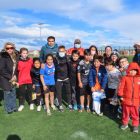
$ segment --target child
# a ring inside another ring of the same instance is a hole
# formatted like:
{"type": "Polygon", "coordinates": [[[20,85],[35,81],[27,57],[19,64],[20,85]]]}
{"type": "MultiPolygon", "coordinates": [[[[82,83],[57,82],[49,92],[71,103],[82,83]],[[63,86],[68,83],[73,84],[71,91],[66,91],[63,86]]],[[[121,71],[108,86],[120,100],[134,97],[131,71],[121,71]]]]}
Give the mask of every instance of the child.
{"type": "Polygon", "coordinates": [[[77,78],[77,67],[79,63],[79,60],[80,54],[78,50],[73,50],[72,53],[72,55],[70,63],[70,79],[71,87],[72,97],[73,109],[75,110],[79,109],[77,107],[77,102],[78,96],[77,93],[78,95],[77,89],[78,91],[77,86],[77,81],[78,83],[77,78]]]}
{"type": "Polygon", "coordinates": [[[106,87],[107,81],[107,72],[105,68],[102,64],[102,61],[103,57],[101,56],[96,56],[93,61],[93,65],[90,71],[89,76],[89,84],[92,92],[93,106],[93,112],[97,113],[97,115],[102,116],[104,111],[105,97],[104,91],[106,87]],[[101,107],[100,105],[101,103],[101,107]]]}
{"type": "Polygon", "coordinates": [[[107,96],[107,100],[109,104],[109,109],[111,116],[115,117],[117,114],[118,105],[117,98],[117,93],[116,95],[117,91],[117,88],[120,80],[121,74],[119,70],[114,66],[114,63],[111,59],[110,61],[106,61],[105,66],[107,70],[108,74],[108,85],[106,96],[107,96]]]}
{"type": "Polygon", "coordinates": [[[127,70],[127,75],[123,77],[122,78],[119,86],[118,95],[119,97],[122,102],[123,111],[122,124],[121,129],[124,130],[128,128],[128,124],[130,116],[131,116],[132,120],[133,132],[138,133],[139,119],[139,115],[140,97],[140,69],[137,63],[133,62],[131,62],[127,70]]]}
{"type": "Polygon", "coordinates": [[[28,98],[28,102],[30,106],[30,110],[33,110],[34,108],[32,98],[32,81],[30,73],[32,66],[33,62],[31,58],[28,57],[28,49],[26,48],[21,48],[20,51],[20,56],[18,64],[18,76],[19,92],[19,106],[18,111],[22,111],[24,107],[25,99],[27,93],[28,98]]]}
{"type": "Polygon", "coordinates": [[[69,61],[66,55],[66,51],[65,46],[59,46],[57,55],[55,60],[56,74],[56,91],[59,104],[59,108],[60,112],[63,112],[64,110],[62,104],[62,95],[63,85],[65,88],[65,92],[67,96],[68,107],[71,111],[72,110],[71,99],[71,90],[69,76],[69,61]]]}
{"type": "Polygon", "coordinates": [[[51,114],[49,106],[49,100],[50,98],[50,103],[53,110],[57,110],[56,109],[54,105],[54,98],[55,84],[55,80],[54,76],[55,72],[55,67],[53,61],[53,56],[52,54],[48,54],[46,57],[46,63],[44,67],[45,68],[41,68],[40,73],[40,78],[42,83],[45,96],[45,103],[47,111],[47,115],[49,115],[50,117],[51,114]]]}
{"type": "Polygon", "coordinates": [[[37,107],[37,111],[41,111],[41,96],[42,86],[40,78],[40,69],[41,63],[39,58],[34,58],[33,61],[33,66],[31,70],[31,74],[33,87],[34,91],[34,95],[36,95],[37,107]]]}
{"type": "Polygon", "coordinates": [[[118,70],[119,66],[119,53],[117,51],[113,51],[113,53],[111,55],[111,59],[113,62],[113,64],[118,70]]]}
{"type": "Polygon", "coordinates": [[[89,49],[85,49],[84,54],[84,60],[81,60],[79,63],[79,65],[77,69],[78,69],[78,80],[80,92],[80,107],[79,112],[83,112],[84,110],[84,103],[85,99],[87,99],[86,110],[88,112],[90,112],[90,95],[91,93],[90,88],[88,82],[88,77],[91,66],[91,62],[90,64],[91,58],[91,54],[89,49]]]}
{"type": "Polygon", "coordinates": [[[120,56],[119,63],[120,68],[119,69],[123,77],[124,76],[126,75],[126,71],[129,65],[128,58],[124,56],[122,56],[121,58],[120,56]]]}

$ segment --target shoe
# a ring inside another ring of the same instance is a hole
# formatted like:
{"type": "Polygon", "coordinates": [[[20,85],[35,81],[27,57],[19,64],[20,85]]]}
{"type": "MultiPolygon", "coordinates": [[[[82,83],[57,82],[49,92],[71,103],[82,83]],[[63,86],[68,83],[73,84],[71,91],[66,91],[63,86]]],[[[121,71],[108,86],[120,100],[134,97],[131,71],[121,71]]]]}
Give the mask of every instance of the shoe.
{"type": "Polygon", "coordinates": [[[7,112],[7,114],[12,114],[13,112],[14,111],[10,112],[7,112]]]}
{"type": "Polygon", "coordinates": [[[73,108],[76,112],[78,109],[77,104],[74,104],[73,108]]]}
{"type": "Polygon", "coordinates": [[[55,105],[52,105],[51,107],[53,110],[54,112],[56,109],[55,105]]]}
{"type": "Polygon", "coordinates": [[[84,107],[80,106],[80,108],[78,112],[82,113],[84,111],[84,107]]]}
{"type": "Polygon", "coordinates": [[[43,106],[44,110],[47,110],[46,105],[43,106]]]}
{"type": "Polygon", "coordinates": [[[40,112],[41,110],[41,105],[37,106],[37,112],[40,112]]]}
{"type": "Polygon", "coordinates": [[[34,110],[34,104],[30,104],[30,110],[34,110]]]}
{"type": "Polygon", "coordinates": [[[120,127],[122,130],[126,130],[128,127],[128,125],[123,125],[120,127]]]}
{"type": "Polygon", "coordinates": [[[133,128],[133,132],[136,133],[138,133],[138,127],[134,126],[133,128]]]}
{"type": "Polygon", "coordinates": [[[60,106],[59,107],[60,112],[64,112],[63,106],[62,105],[60,106]]]}
{"type": "Polygon", "coordinates": [[[94,115],[97,113],[94,111],[91,113],[94,115]]]}
{"type": "Polygon", "coordinates": [[[47,115],[50,116],[51,116],[51,114],[50,110],[47,110],[47,115]]]}
{"type": "Polygon", "coordinates": [[[87,106],[86,110],[89,114],[90,111],[90,108],[88,107],[87,106]]]}
{"type": "Polygon", "coordinates": [[[73,109],[72,105],[68,105],[68,108],[71,112],[73,109]]]}
{"type": "Polygon", "coordinates": [[[96,114],[99,116],[102,117],[103,115],[103,113],[96,114]]]}
{"type": "Polygon", "coordinates": [[[18,110],[16,109],[14,109],[13,112],[18,112],[18,110]]]}
{"type": "Polygon", "coordinates": [[[18,109],[19,113],[20,112],[24,109],[24,105],[20,105],[18,109]]]}

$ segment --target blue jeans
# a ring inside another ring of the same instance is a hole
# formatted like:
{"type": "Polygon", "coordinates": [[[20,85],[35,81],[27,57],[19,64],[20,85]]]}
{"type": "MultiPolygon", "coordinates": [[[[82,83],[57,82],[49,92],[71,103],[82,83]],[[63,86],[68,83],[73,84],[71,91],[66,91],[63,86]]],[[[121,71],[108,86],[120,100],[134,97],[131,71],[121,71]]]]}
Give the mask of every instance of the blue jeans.
{"type": "Polygon", "coordinates": [[[4,107],[6,112],[9,113],[7,112],[12,112],[17,109],[16,106],[16,89],[15,88],[11,88],[13,89],[9,91],[4,91],[4,107]]]}

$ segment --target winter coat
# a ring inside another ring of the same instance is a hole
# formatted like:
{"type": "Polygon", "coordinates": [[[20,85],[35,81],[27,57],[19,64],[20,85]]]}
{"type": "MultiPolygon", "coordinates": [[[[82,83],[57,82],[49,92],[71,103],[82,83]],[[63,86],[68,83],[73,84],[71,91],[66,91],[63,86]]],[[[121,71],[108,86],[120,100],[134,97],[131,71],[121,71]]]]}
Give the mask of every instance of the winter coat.
{"type": "Polygon", "coordinates": [[[118,90],[118,96],[123,98],[123,99],[122,103],[128,105],[139,106],[140,104],[140,69],[137,63],[134,62],[130,64],[127,70],[127,75],[123,77],[122,77],[118,90]],[[136,76],[132,76],[130,75],[130,71],[134,69],[138,71],[136,76]]]}
{"type": "Polygon", "coordinates": [[[94,87],[96,83],[96,76],[98,76],[98,80],[100,84],[102,89],[105,89],[107,84],[108,79],[107,76],[107,72],[104,66],[102,64],[99,68],[98,74],[95,67],[93,65],[91,69],[90,68],[89,77],[89,83],[90,87],[94,87]]]}
{"type": "MultiPolygon", "coordinates": [[[[2,51],[0,55],[0,88],[2,88],[4,90],[8,91],[12,89],[12,85],[10,81],[12,79],[13,73],[13,68],[14,64],[10,56],[7,52],[3,51],[2,51]]],[[[17,51],[15,52],[16,54],[16,61],[18,61],[19,56],[17,51]]],[[[17,69],[15,69],[14,73],[16,76],[17,71],[16,73],[17,69]]]]}

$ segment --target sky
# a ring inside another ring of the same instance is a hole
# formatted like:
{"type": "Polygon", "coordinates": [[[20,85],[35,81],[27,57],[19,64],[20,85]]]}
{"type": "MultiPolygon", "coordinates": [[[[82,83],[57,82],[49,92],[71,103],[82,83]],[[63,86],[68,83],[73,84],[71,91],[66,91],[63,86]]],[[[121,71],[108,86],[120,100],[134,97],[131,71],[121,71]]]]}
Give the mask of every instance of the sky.
{"type": "Polygon", "coordinates": [[[95,45],[99,48],[103,49],[105,45],[110,45],[116,48],[122,47],[123,48],[128,47],[132,47],[135,42],[140,42],[140,0],[50,0],[6,0],[2,1],[2,0],[0,2],[0,49],[3,48],[5,42],[9,41],[15,43],[17,49],[22,47],[26,47],[30,50],[40,50],[41,48],[46,42],[47,37],[51,35],[56,37],[56,42],[59,45],[64,45],[68,48],[73,47],[73,43],[76,38],[79,38],[82,42],[82,47],[87,48],[91,45],[95,45]],[[41,36],[39,35],[41,30],[41,36]]]}

